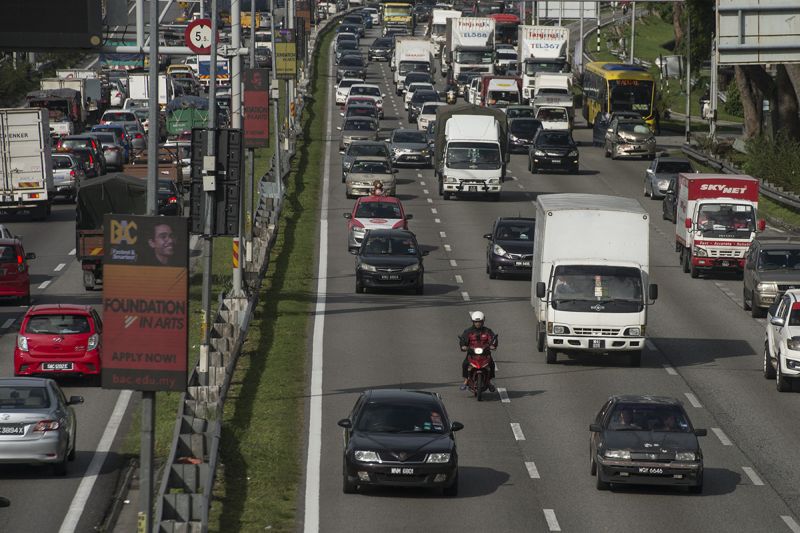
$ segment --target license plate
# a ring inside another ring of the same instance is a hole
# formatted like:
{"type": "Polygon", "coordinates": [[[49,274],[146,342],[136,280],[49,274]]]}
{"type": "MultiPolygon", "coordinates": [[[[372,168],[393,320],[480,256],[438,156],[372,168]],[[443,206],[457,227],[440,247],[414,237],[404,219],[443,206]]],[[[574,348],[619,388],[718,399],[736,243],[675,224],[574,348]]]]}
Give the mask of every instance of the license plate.
{"type": "Polygon", "coordinates": [[[722,261],[721,264],[723,267],[727,267],[730,266],[730,261],[722,261]]]}
{"type": "Polygon", "coordinates": [[[643,474],[663,474],[663,470],[662,468],[640,467],[638,469],[638,473],[643,474]]]}
{"type": "Polygon", "coordinates": [[[515,266],[522,267],[530,267],[531,265],[531,261],[515,261],[515,266]]]}
{"type": "Polygon", "coordinates": [[[600,348],[604,348],[604,340],[602,339],[590,339],[589,342],[589,348],[596,348],[594,349],[600,348]]]}
{"type": "Polygon", "coordinates": [[[413,160],[417,160],[421,157],[417,155],[411,155],[407,157],[409,158],[407,159],[413,160]]]}
{"type": "Polygon", "coordinates": [[[400,279],[400,275],[381,275],[380,278],[381,280],[390,281],[395,281],[400,279]]]}
{"type": "Polygon", "coordinates": [[[555,164],[559,164],[561,163],[561,159],[552,159],[552,163],[555,164]]]}
{"type": "Polygon", "coordinates": [[[48,363],[42,363],[42,370],[57,371],[73,370],[73,362],[52,362],[48,363]]]}
{"type": "Polygon", "coordinates": [[[477,192],[477,186],[469,186],[469,192],[477,192]]]}
{"type": "Polygon", "coordinates": [[[391,474],[409,475],[413,475],[414,473],[414,468],[406,468],[392,467],[391,470],[391,474]]]}
{"type": "Polygon", "coordinates": [[[19,424],[2,424],[0,427],[0,435],[23,435],[25,430],[23,425],[19,424]]]}

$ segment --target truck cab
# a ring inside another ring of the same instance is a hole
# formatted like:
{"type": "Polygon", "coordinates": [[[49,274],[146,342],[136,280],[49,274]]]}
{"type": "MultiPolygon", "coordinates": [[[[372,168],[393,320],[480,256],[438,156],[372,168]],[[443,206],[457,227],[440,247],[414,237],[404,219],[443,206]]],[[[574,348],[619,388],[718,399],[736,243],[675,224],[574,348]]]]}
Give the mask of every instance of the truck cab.
{"type": "Polygon", "coordinates": [[[488,195],[494,199],[499,198],[504,165],[500,126],[493,116],[459,115],[450,118],[445,124],[445,144],[441,170],[440,189],[445,200],[455,195],[488,195]]]}

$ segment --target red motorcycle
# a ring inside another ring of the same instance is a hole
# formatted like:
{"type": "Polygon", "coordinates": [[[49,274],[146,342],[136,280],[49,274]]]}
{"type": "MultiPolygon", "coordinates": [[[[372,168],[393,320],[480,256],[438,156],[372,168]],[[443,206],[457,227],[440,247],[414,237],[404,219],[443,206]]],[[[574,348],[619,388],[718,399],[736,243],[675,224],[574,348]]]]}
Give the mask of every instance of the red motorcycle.
{"type": "Polygon", "coordinates": [[[469,349],[467,357],[468,363],[468,377],[467,385],[469,390],[477,399],[477,401],[481,401],[483,393],[490,389],[491,385],[491,364],[492,360],[491,351],[487,348],[476,347],[469,349]]]}

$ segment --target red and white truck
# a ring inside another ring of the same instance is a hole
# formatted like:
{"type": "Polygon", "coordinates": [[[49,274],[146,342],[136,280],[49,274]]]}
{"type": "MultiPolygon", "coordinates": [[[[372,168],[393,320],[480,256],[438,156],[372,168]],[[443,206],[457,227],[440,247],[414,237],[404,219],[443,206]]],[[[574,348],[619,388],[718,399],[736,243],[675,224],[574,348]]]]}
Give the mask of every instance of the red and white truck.
{"type": "Polygon", "coordinates": [[[743,271],[746,253],[757,231],[763,231],[766,222],[757,219],[759,192],[759,183],[757,179],[747,175],[705,174],[686,174],[680,173],[677,182],[676,250],[679,254],[683,270],[696,279],[702,271],[743,271]]]}

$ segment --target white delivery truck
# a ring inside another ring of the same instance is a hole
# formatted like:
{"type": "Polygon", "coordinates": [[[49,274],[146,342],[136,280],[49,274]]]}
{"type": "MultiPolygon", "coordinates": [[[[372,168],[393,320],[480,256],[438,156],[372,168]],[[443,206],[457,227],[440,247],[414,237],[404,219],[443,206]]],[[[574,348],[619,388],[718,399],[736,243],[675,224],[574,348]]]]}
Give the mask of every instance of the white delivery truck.
{"type": "Polygon", "coordinates": [[[648,307],[657,297],[657,286],[649,283],[649,215],[635,199],[591,194],[545,194],[537,197],[531,299],[536,321],[537,349],[546,352],[547,364],[557,363],[558,352],[566,354],[628,352],[630,366],[640,366],[641,352],[644,347],[648,307]]]}
{"type": "Polygon", "coordinates": [[[540,72],[535,75],[534,87],[530,104],[536,108],[545,106],[550,107],[562,107],[566,109],[570,117],[570,120],[574,120],[574,100],[572,86],[572,75],[568,73],[546,73],[540,72]]]}
{"type": "Polygon", "coordinates": [[[494,39],[495,23],[494,19],[486,17],[462,17],[447,19],[446,48],[449,79],[456,80],[461,72],[477,72],[483,74],[494,74],[494,39]]]}
{"type": "Polygon", "coordinates": [[[434,51],[432,43],[426,37],[398,36],[396,39],[393,62],[394,80],[397,96],[402,95],[405,91],[404,83],[405,77],[409,72],[418,71],[433,74],[434,69],[433,56],[434,51]]]}
{"type": "Polygon", "coordinates": [[[440,55],[446,42],[447,24],[447,20],[451,18],[460,18],[463,14],[459,11],[444,9],[433,9],[432,13],[429,33],[430,39],[434,46],[436,56],[440,55]]]}
{"type": "MultiPolygon", "coordinates": [[[[149,100],[150,91],[149,82],[149,74],[145,72],[131,72],[129,76],[128,88],[129,92],[129,98],[135,100],[149,100]]],[[[159,74],[158,81],[159,85],[158,90],[158,102],[160,107],[164,107],[174,98],[174,88],[170,77],[166,74],[159,74]]]]}
{"type": "Polygon", "coordinates": [[[28,213],[32,219],[43,220],[49,215],[51,207],[51,193],[54,189],[52,172],[51,145],[48,116],[48,110],[39,108],[19,108],[15,109],[0,109],[0,175],[2,179],[0,190],[0,213],[28,213]]]}
{"type": "Polygon", "coordinates": [[[684,271],[696,279],[702,271],[714,271],[743,272],[746,253],[757,232],[764,230],[765,222],[757,219],[759,192],[759,183],[757,179],[747,175],[709,174],[681,174],[677,178],[677,201],[675,235],[676,247],[684,271]]]}
{"type": "Polygon", "coordinates": [[[559,26],[537,26],[521,25],[518,29],[518,51],[519,65],[518,70],[523,80],[523,96],[526,102],[531,101],[537,73],[542,72],[551,73],[570,72],[570,66],[568,61],[569,41],[569,29],[559,26]]]}

